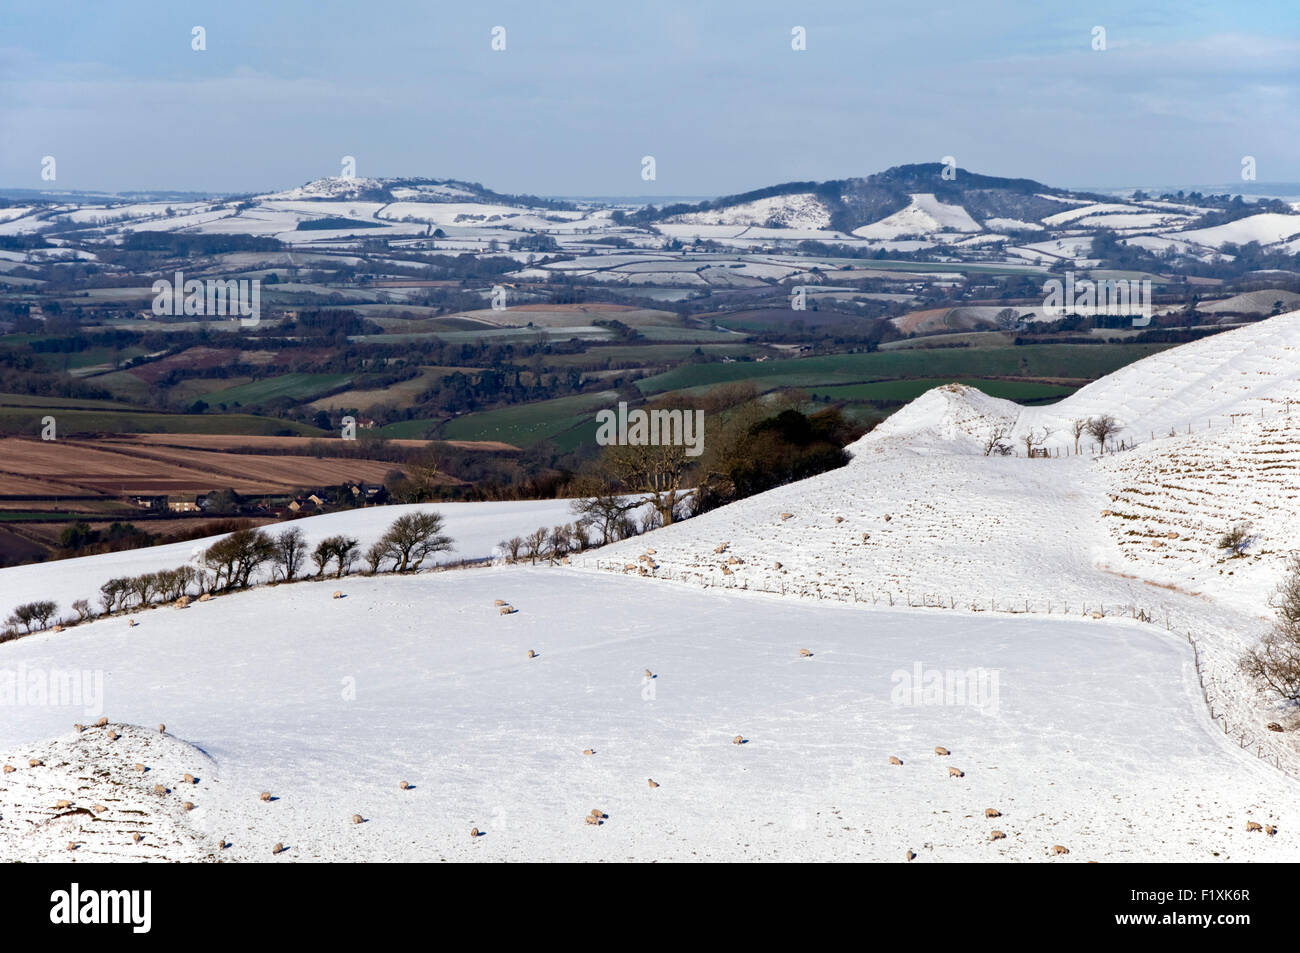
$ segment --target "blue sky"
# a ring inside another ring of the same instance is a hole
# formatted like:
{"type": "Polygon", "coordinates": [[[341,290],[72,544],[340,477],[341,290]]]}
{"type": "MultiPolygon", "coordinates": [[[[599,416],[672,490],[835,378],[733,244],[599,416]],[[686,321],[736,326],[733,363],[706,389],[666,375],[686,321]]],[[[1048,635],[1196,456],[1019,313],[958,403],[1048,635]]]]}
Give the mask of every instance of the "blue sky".
{"type": "Polygon", "coordinates": [[[962,168],[1077,187],[1233,182],[1246,154],[1256,157],[1259,181],[1300,181],[1300,4],[1293,2],[861,2],[582,2],[274,2],[4,2],[0,2],[0,186],[40,188],[41,157],[56,157],[59,188],[262,191],[339,173],[342,155],[356,156],[358,176],[422,175],[471,179],[502,191],[576,195],[701,195],[735,192],[788,180],[841,178],[953,155],[962,168]],[[643,155],[657,159],[656,181],[640,179],[643,155]],[[206,28],[206,52],[190,49],[195,24],[206,28]],[[807,30],[807,50],[791,50],[791,28],[807,30]],[[506,51],[491,50],[491,29],[506,28],[506,51]],[[1093,26],[1106,29],[1107,50],[1092,49],[1093,26]]]}

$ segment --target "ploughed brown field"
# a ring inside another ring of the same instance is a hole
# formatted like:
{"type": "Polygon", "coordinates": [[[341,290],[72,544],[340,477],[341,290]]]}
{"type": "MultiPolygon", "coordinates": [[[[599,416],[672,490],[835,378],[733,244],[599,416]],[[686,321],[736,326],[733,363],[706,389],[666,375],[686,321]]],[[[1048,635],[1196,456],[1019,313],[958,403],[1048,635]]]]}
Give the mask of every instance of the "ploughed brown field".
{"type": "MultiPolygon", "coordinates": [[[[166,435],[118,435],[111,438],[61,439],[53,441],[16,437],[0,437],[0,496],[120,496],[142,494],[183,497],[228,488],[245,495],[277,494],[347,482],[381,483],[389,472],[402,467],[392,462],[359,458],[317,458],[307,454],[309,438],[166,435]],[[241,446],[284,452],[236,453],[231,450],[241,446]]],[[[459,482],[447,476],[448,484],[459,482]]]]}

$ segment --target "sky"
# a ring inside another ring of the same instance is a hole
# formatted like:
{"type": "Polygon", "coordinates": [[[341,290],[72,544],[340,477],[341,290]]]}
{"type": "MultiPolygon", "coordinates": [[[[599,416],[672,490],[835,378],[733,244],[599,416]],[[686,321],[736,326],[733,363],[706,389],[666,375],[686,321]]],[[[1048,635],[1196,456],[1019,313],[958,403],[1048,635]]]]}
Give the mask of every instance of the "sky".
{"type": "Polygon", "coordinates": [[[1258,182],[1300,182],[1300,4],[1292,0],[1145,2],[817,2],[632,0],[495,2],[275,0],[65,2],[0,0],[0,188],[125,189],[267,192],[342,173],[343,156],[355,156],[357,176],[459,177],[503,192],[577,196],[671,196],[731,194],[781,182],[867,175],[894,165],[955,158],[960,168],[1078,188],[1240,182],[1243,157],[1253,156],[1258,182]],[[45,156],[55,157],[56,182],[40,178],[45,156]],[[654,181],[641,177],[645,155],[655,159],[654,181]],[[793,50],[794,28],[804,29],[807,49],[793,50]],[[496,27],[504,28],[505,50],[492,49],[496,27]],[[202,27],[206,49],[194,50],[194,27],[202,27]]]}

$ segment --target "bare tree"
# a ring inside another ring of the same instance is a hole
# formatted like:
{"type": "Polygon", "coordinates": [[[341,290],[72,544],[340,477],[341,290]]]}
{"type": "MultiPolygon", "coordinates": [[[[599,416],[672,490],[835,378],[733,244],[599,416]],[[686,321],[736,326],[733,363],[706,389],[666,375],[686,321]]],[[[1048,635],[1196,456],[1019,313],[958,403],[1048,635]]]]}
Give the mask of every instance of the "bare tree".
{"type": "Polygon", "coordinates": [[[1277,610],[1278,618],[1274,627],[1256,647],[1245,654],[1240,663],[1243,672],[1261,683],[1269,690],[1289,702],[1300,702],[1300,552],[1292,556],[1287,567],[1287,574],[1275,592],[1271,603],[1277,610]]]}
{"type": "Polygon", "coordinates": [[[572,501],[570,508],[574,515],[599,530],[601,544],[612,542],[619,538],[617,530],[621,520],[629,513],[641,505],[641,500],[617,493],[610,480],[592,476],[575,481],[575,490],[581,495],[572,501]]]}
{"type": "Polygon", "coordinates": [[[1077,456],[1080,452],[1080,443],[1082,435],[1087,432],[1089,422],[1087,418],[1077,418],[1070,423],[1070,431],[1074,438],[1074,451],[1077,456]]]}
{"type": "Polygon", "coordinates": [[[680,445],[646,445],[618,445],[607,447],[605,460],[611,474],[631,492],[641,494],[659,515],[662,525],[673,524],[678,503],[689,494],[680,488],[688,463],[685,447],[680,445]]]}
{"type": "Polygon", "coordinates": [[[430,511],[406,514],[395,519],[380,541],[386,544],[396,564],[395,571],[402,572],[418,570],[424,559],[435,553],[450,550],[454,541],[442,533],[443,521],[441,514],[430,511]]]}
{"type": "Polygon", "coordinates": [[[1087,432],[1099,442],[1101,449],[1101,454],[1104,455],[1107,441],[1123,429],[1123,425],[1114,417],[1108,414],[1104,414],[1089,419],[1087,426],[1087,432]]]}
{"type": "Polygon", "coordinates": [[[1026,457],[1032,457],[1035,450],[1040,448],[1044,445],[1051,435],[1052,431],[1046,428],[1036,431],[1031,428],[1022,435],[1021,439],[1026,449],[1026,457]]]}
{"type": "Polygon", "coordinates": [[[1005,456],[1010,453],[1011,449],[1007,439],[1010,431],[1009,424],[994,424],[986,435],[983,445],[984,456],[1001,455],[1005,456]]]}
{"type": "Polygon", "coordinates": [[[274,561],[276,569],[285,580],[292,581],[303,566],[307,557],[307,539],[299,527],[289,527],[275,537],[274,546],[274,561]]]}
{"type": "Polygon", "coordinates": [[[525,556],[534,563],[545,554],[547,542],[549,537],[549,531],[544,527],[540,527],[523,539],[525,556]]]}

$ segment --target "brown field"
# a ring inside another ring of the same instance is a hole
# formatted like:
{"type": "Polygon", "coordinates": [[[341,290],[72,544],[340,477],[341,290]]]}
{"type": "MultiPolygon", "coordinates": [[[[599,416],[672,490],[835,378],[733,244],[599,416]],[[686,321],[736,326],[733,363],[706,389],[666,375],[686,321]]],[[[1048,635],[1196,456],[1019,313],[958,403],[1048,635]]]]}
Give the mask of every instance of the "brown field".
{"type": "MultiPolygon", "coordinates": [[[[190,496],[227,487],[247,496],[288,493],[300,488],[335,485],[348,481],[378,483],[399,465],[386,461],[344,458],[318,458],[300,454],[240,454],[211,449],[158,445],[146,440],[94,439],[46,441],[13,437],[0,438],[0,495],[81,495],[92,493],[113,497],[137,494],[165,494],[171,496],[190,496]]],[[[244,441],[257,438],[223,438],[244,441]]]]}
{"type": "MultiPolygon", "coordinates": [[[[180,447],[224,451],[240,448],[263,450],[282,449],[310,455],[311,444],[317,441],[334,438],[300,437],[294,436],[148,433],[140,434],[109,435],[101,438],[104,443],[124,442],[138,445],[180,447]]],[[[518,447],[499,441],[469,441],[451,440],[442,442],[462,449],[492,451],[518,451],[518,447]]],[[[430,441],[419,439],[385,439],[388,446],[419,448],[428,446],[430,441]]],[[[365,440],[358,442],[364,448],[365,440]]]]}

